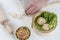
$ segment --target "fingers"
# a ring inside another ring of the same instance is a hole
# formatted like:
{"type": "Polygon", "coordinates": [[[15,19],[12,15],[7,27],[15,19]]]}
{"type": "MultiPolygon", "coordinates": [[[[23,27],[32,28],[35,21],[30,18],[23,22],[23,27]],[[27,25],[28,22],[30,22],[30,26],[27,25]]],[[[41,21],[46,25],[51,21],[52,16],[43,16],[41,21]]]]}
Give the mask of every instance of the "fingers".
{"type": "Polygon", "coordinates": [[[34,5],[33,7],[32,7],[28,10],[26,11],[27,15],[32,14],[33,14],[37,13],[40,9],[35,7],[34,5]]]}
{"type": "Polygon", "coordinates": [[[35,7],[33,6],[28,10],[26,12],[27,14],[31,14],[35,9],[35,7]]]}
{"type": "Polygon", "coordinates": [[[27,15],[32,14],[33,14],[39,11],[39,8],[35,6],[37,5],[34,5],[31,3],[29,3],[29,6],[28,4],[25,11],[27,15]]]}
{"type": "Polygon", "coordinates": [[[41,9],[36,8],[33,12],[32,10],[32,14],[38,13],[37,12],[41,9]]]}
{"type": "Polygon", "coordinates": [[[29,3],[27,6],[25,11],[26,11],[32,7],[33,6],[32,3],[29,3]]]}

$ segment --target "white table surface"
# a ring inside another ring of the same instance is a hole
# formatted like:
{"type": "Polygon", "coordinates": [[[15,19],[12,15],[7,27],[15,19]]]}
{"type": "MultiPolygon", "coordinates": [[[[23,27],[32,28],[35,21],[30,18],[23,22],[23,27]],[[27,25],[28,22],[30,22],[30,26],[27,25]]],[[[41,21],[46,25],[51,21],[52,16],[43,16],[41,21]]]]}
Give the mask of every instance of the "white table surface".
{"type": "MultiPolygon", "coordinates": [[[[24,10],[19,0],[0,0],[0,4],[1,4],[4,11],[6,15],[9,20],[10,24],[14,27],[12,27],[15,32],[16,28],[18,28],[18,26],[22,26],[23,25],[28,26],[30,30],[31,30],[31,35],[29,39],[30,40],[60,40],[60,30],[59,32],[60,28],[59,25],[60,27],[59,23],[60,23],[59,19],[60,20],[59,16],[60,18],[60,4],[57,5],[57,4],[53,6],[54,5],[46,7],[41,10],[45,10],[52,11],[56,13],[57,13],[58,17],[58,23],[57,27],[51,34],[43,36],[40,35],[40,36],[35,33],[31,28],[31,24],[30,26],[31,22],[31,18],[32,19],[29,15],[28,17],[26,16],[22,19],[24,20],[19,20],[12,17],[10,14],[15,13],[20,14],[24,14],[24,10]],[[28,21],[29,19],[29,23],[28,21]],[[22,23],[23,22],[25,23],[22,23]],[[28,25],[28,24],[29,24],[30,25],[28,25]]],[[[9,34],[3,25],[0,24],[0,40],[17,40],[14,36],[9,34]]]]}

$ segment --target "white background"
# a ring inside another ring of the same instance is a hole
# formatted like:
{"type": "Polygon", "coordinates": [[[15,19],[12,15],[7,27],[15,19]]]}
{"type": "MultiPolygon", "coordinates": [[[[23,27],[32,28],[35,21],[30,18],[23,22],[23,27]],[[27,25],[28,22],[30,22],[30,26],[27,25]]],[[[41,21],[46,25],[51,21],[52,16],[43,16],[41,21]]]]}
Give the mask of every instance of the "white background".
{"type": "MultiPolygon", "coordinates": [[[[52,11],[57,13],[58,17],[58,23],[57,27],[52,33],[48,35],[42,36],[41,35],[39,36],[32,30],[31,29],[31,24],[30,26],[31,21],[31,17],[30,16],[28,17],[26,16],[22,18],[25,20],[20,20],[13,18],[10,14],[16,13],[21,14],[23,13],[24,15],[24,10],[19,0],[0,0],[0,3],[3,9],[3,10],[5,13],[10,22],[10,24],[14,27],[12,27],[15,33],[16,28],[19,28],[17,27],[23,25],[28,26],[29,26],[29,27],[31,31],[31,35],[29,39],[30,40],[60,40],[60,26],[59,28],[60,24],[59,26],[60,20],[59,22],[60,18],[59,19],[60,15],[60,4],[57,5],[57,4],[53,6],[52,5],[44,8],[41,10],[47,10],[52,11]],[[28,20],[29,20],[29,21],[28,22],[28,20]],[[25,23],[22,23],[23,22],[25,23]],[[29,24],[30,25],[28,25],[28,24],[29,24]]],[[[16,40],[15,35],[10,35],[7,31],[4,26],[0,24],[0,40],[16,40]]],[[[26,4],[25,3],[25,5],[26,5],[26,4]]]]}

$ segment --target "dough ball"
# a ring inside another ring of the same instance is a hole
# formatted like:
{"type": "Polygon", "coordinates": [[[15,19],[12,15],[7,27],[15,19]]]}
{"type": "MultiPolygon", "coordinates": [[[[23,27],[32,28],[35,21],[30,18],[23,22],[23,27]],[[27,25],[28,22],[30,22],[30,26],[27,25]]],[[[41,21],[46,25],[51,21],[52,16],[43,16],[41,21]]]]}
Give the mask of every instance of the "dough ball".
{"type": "Polygon", "coordinates": [[[42,30],[49,30],[49,24],[44,24],[42,28],[44,29],[42,30]]]}
{"type": "Polygon", "coordinates": [[[39,17],[41,18],[38,18],[37,23],[38,21],[38,24],[42,25],[46,23],[46,21],[43,17],[39,17]]]}

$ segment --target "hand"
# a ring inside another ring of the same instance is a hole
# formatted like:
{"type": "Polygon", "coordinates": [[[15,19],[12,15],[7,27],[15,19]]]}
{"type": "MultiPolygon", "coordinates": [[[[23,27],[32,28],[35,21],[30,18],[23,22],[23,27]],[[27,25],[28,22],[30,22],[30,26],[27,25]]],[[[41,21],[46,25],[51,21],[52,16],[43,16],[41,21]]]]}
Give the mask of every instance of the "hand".
{"type": "Polygon", "coordinates": [[[27,6],[25,11],[27,15],[28,14],[33,14],[37,12],[43,7],[47,4],[47,0],[32,0],[27,6]]]}

